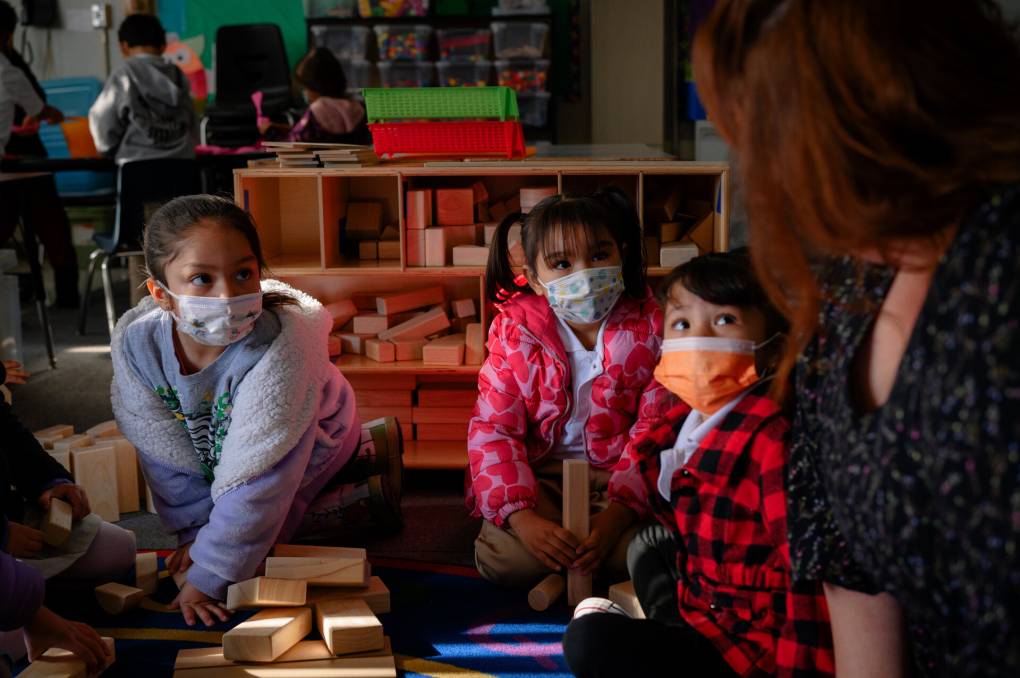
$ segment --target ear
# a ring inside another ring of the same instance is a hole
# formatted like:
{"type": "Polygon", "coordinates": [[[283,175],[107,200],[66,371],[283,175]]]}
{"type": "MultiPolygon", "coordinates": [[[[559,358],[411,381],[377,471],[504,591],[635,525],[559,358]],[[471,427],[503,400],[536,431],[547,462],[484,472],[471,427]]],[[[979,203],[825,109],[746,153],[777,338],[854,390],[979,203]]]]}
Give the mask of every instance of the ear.
{"type": "Polygon", "coordinates": [[[172,307],[172,301],[168,293],[151,277],[146,280],[146,286],[150,295],[158,306],[164,310],[169,311],[172,307]]]}
{"type": "Polygon", "coordinates": [[[120,51],[123,57],[128,57],[129,47],[127,43],[122,41],[119,44],[120,51]]]}
{"type": "Polygon", "coordinates": [[[522,268],[526,280],[533,291],[536,294],[543,297],[547,296],[547,290],[538,281],[538,279],[526,264],[522,268]]]}

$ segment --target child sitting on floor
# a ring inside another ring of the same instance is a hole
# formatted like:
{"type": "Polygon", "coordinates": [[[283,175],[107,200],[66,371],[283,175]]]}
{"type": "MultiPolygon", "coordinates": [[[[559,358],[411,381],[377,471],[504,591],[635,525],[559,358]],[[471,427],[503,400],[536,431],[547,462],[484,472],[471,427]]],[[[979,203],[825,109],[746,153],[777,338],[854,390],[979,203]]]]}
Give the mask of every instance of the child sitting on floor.
{"type": "Polygon", "coordinates": [[[664,309],[664,339],[656,379],[682,400],[659,425],[636,441],[633,450],[659,525],[646,527],[631,544],[627,560],[634,587],[647,619],[631,619],[609,600],[594,598],[580,603],[564,637],[564,655],[577,676],[653,675],[670,666],[677,675],[712,676],[832,675],[834,668],[831,634],[821,585],[791,585],[784,485],[789,424],[780,406],[768,397],[771,378],[762,374],[786,324],[769,303],[755,278],[746,252],[703,255],[677,268],[662,281],[659,297],[664,309]]]}
{"type": "Polygon", "coordinates": [[[187,581],[173,605],[179,606],[189,626],[198,618],[208,625],[228,617],[221,603],[230,584],[253,577],[271,547],[313,527],[322,536],[329,520],[343,523],[343,498],[363,495],[345,491],[351,484],[379,488],[394,522],[399,522],[400,436],[393,431],[393,450],[375,440],[373,464],[356,464],[364,434],[351,387],[327,356],[327,338],[333,320],[317,300],[280,282],[262,279],[265,263],[252,217],[229,200],[198,194],[169,201],[150,218],[143,240],[150,296],[120,319],[112,340],[114,410],[120,431],[135,445],[158,512],[167,530],[177,535],[179,547],[166,563],[171,572],[187,571],[187,581]],[[358,478],[352,467],[365,470],[358,478]]]}

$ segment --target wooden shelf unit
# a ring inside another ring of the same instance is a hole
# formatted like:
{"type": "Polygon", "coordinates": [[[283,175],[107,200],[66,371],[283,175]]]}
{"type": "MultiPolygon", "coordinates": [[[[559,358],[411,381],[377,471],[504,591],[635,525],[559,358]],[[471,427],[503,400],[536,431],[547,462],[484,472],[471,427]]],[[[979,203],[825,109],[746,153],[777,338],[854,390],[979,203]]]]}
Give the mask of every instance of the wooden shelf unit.
{"type": "MultiPolygon", "coordinates": [[[[436,283],[447,289],[447,299],[474,298],[481,322],[486,329],[495,311],[484,299],[485,271],[480,267],[408,267],[406,260],[406,226],[404,222],[404,195],[409,188],[466,188],[481,180],[493,201],[505,200],[523,187],[554,186],[561,192],[588,192],[609,184],[619,186],[634,199],[644,231],[658,229],[655,218],[646,219],[646,203],[678,189],[686,202],[712,205],[714,251],[726,251],[729,246],[729,167],[726,163],[664,162],[600,162],[582,163],[526,162],[445,164],[441,166],[398,164],[348,170],[331,168],[309,169],[252,168],[235,171],[235,201],[254,215],[271,274],[327,303],[359,294],[378,294],[436,283]],[[397,226],[401,244],[401,260],[365,261],[349,257],[341,227],[347,204],[360,199],[382,203],[383,223],[397,226]]],[[[341,356],[336,363],[342,372],[354,375],[389,374],[414,375],[417,383],[447,380],[468,384],[477,382],[478,366],[437,367],[424,365],[419,361],[379,363],[362,356],[341,356]]],[[[466,463],[466,442],[407,441],[404,460],[408,468],[462,468],[466,463]]],[[[670,269],[654,266],[647,269],[650,278],[663,277],[670,269]]]]}

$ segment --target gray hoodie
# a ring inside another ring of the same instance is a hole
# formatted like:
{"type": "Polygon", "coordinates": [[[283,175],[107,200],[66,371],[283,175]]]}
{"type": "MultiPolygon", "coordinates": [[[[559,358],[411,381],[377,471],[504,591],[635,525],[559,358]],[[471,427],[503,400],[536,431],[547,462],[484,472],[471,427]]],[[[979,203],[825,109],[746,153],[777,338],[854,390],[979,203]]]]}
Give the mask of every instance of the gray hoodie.
{"type": "Polygon", "coordinates": [[[130,161],[162,158],[193,158],[198,136],[196,118],[192,105],[187,78],[178,67],[163,60],[160,56],[143,54],[130,57],[108,79],[103,90],[89,111],[89,125],[97,150],[105,155],[115,155],[118,165],[130,161]]]}

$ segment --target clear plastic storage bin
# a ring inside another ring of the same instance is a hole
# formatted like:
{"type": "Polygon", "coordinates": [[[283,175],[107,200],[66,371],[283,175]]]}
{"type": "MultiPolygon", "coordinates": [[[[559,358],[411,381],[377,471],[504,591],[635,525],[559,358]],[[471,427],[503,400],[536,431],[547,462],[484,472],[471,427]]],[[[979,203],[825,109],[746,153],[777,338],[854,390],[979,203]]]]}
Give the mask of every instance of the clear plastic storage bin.
{"type": "Polygon", "coordinates": [[[331,50],[338,60],[363,60],[367,58],[370,32],[369,27],[352,25],[312,25],[311,30],[313,42],[317,47],[323,47],[331,50]]]}
{"type": "Polygon", "coordinates": [[[499,59],[535,59],[540,58],[544,55],[548,29],[548,24],[536,22],[494,22],[490,25],[492,29],[495,55],[499,59]]]}
{"type": "Polygon", "coordinates": [[[305,4],[306,14],[307,18],[323,18],[328,17],[345,18],[349,18],[357,15],[357,0],[306,0],[305,4]]]}
{"type": "Polygon", "coordinates": [[[488,61],[462,62],[441,61],[436,64],[438,74],[439,86],[485,86],[489,84],[491,76],[492,63],[488,61]]]}
{"type": "Polygon", "coordinates": [[[432,31],[430,26],[421,24],[411,25],[389,24],[379,24],[374,27],[378,44],[379,61],[406,60],[428,60],[428,49],[432,31]]]}
{"type": "Polygon", "coordinates": [[[520,120],[523,125],[535,127],[545,127],[547,122],[550,94],[545,92],[528,94],[521,94],[517,97],[520,116],[520,120]]]}
{"type": "Polygon", "coordinates": [[[491,31],[487,29],[455,28],[457,29],[441,29],[436,31],[440,57],[442,60],[457,61],[481,61],[488,58],[491,41],[491,31]]]}
{"type": "Polygon", "coordinates": [[[529,93],[546,91],[550,61],[542,59],[540,60],[499,60],[495,61],[497,85],[509,87],[519,92],[529,93]]]}
{"type": "Polygon", "coordinates": [[[363,88],[374,86],[374,82],[375,64],[364,60],[342,61],[341,63],[347,82],[347,86],[348,92],[360,95],[363,88]]]}
{"type": "Polygon", "coordinates": [[[385,88],[410,87],[427,87],[432,84],[434,63],[429,61],[412,62],[408,61],[379,61],[378,67],[381,86],[385,88]]]}
{"type": "Polygon", "coordinates": [[[359,14],[364,18],[383,17],[416,16],[422,17],[427,16],[429,8],[429,0],[358,0],[359,14]]]}

